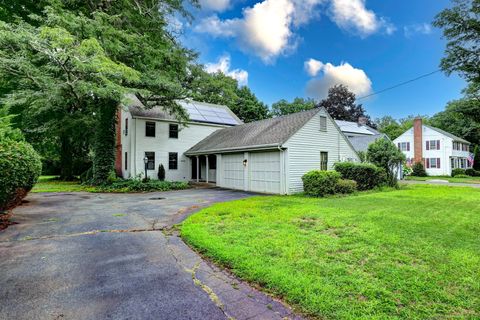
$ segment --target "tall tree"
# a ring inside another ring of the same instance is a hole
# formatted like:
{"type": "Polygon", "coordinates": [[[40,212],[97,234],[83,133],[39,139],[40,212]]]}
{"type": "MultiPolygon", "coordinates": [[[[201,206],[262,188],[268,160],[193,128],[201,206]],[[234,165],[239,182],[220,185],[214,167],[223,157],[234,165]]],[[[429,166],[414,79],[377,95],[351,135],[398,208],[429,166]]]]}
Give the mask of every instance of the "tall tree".
{"type": "Polygon", "coordinates": [[[290,102],[284,99],[278,101],[272,104],[271,112],[274,116],[278,116],[285,115],[302,111],[313,109],[315,106],[315,102],[313,99],[307,98],[308,99],[296,97],[292,102],[290,102]]]}
{"type": "Polygon", "coordinates": [[[238,99],[235,106],[232,110],[237,116],[245,122],[250,122],[265,119],[269,117],[269,110],[267,106],[263,103],[259,101],[252,91],[246,86],[243,86],[239,88],[238,87],[237,92],[238,99]]]}
{"type": "Polygon", "coordinates": [[[324,107],[327,111],[334,119],[338,120],[342,120],[356,122],[361,117],[365,117],[369,126],[375,127],[375,124],[371,121],[370,116],[367,115],[362,105],[360,104],[356,104],[356,97],[354,93],[350,92],[346,86],[340,84],[333,87],[329,89],[327,98],[321,101],[318,105],[320,107],[324,107]]]}
{"type": "Polygon", "coordinates": [[[475,86],[474,90],[478,93],[478,86],[480,83],[480,26],[480,0],[453,0],[454,6],[444,10],[437,15],[433,23],[437,27],[443,29],[443,34],[447,41],[445,56],[441,62],[441,67],[448,75],[453,72],[457,72],[469,82],[469,84],[475,86]]]}
{"type": "Polygon", "coordinates": [[[11,83],[15,83],[15,91],[9,94],[6,99],[11,104],[24,104],[29,107],[56,108],[75,112],[84,111],[90,114],[96,122],[93,147],[94,155],[94,178],[97,183],[104,182],[113,168],[115,142],[114,133],[116,110],[127,93],[135,93],[147,105],[160,104],[181,120],[187,120],[187,114],[174,100],[185,97],[182,86],[186,79],[188,67],[195,55],[182,47],[167,31],[167,17],[174,12],[186,13],[180,0],[122,0],[116,1],[94,0],[87,1],[73,0],[66,2],[49,0],[42,17],[35,17],[36,24],[20,21],[0,24],[0,72],[11,83]]]}

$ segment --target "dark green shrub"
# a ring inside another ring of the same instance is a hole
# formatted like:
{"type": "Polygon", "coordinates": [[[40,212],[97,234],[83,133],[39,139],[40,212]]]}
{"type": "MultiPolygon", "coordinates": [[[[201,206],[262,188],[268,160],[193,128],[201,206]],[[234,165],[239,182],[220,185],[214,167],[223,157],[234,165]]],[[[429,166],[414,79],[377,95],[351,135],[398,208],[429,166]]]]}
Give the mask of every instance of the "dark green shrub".
{"type": "Polygon", "coordinates": [[[343,194],[349,194],[354,193],[357,189],[357,182],[353,180],[343,179],[341,179],[337,181],[336,189],[336,193],[343,194]]]}
{"type": "Polygon", "coordinates": [[[336,193],[337,182],[339,181],[341,177],[339,173],[334,171],[325,171],[316,170],[306,173],[302,178],[305,195],[320,197],[327,195],[336,193]]]}
{"type": "Polygon", "coordinates": [[[160,164],[158,170],[158,178],[160,181],[164,181],[165,179],[165,175],[166,175],[164,166],[162,165],[164,164],[160,164]]]}
{"type": "Polygon", "coordinates": [[[478,171],[472,168],[465,170],[465,174],[472,177],[476,177],[480,176],[480,171],[478,171]]]}
{"type": "Polygon", "coordinates": [[[93,176],[93,168],[91,167],[88,169],[80,175],[80,179],[81,183],[86,184],[90,182],[92,180],[93,176]]]}
{"type": "Polygon", "coordinates": [[[335,164],[335,170],[340,173],[343,179],[353,180],[357,182],[357,189],[362,191],[365,190],[369,190],[386,184],[387,176],[385,170],[376,166],[372,164],[364,163],[340,162],[335,164]]]}
{"type": "Polygon", "coordinates": [[[470,178],[470,176],[463,174],[459,174],[454,176],[457,178],[470,178]]]}
{"type": "Polygon", "coordinates": [[[459,168],[455,168],[457,169],[452,169],[451,177],[455,177],[459,175],[466,175],[466,170],[459,168]]]}
{"type": "Polygon", "coordinates": [[[18,205],[32,188],[36,182],[41,172],[42,163],[40,157],[29,143],[21,141],[13,141],[8,139],[0,140],[0,211],[8,210],[18,205]]]}
{"type": "Polygon", "coordinates": [[[416,162],[418,163],[413,164],[412,169],[412,176],[422,177],[426,177],[427,175],[426,171],[423,164],[420,162],[416,162]]]}
{"type": "Polygon", "coordinates": [[[145,182],[143,179],[130,179],[126,180],[118,179],[116,181],[110,184],[105,184],[96,187],[99,192],[142,192],[161,191],[180,190],[190,188],[186,182],[173,182],[169,181],[149,180],[145,182]]]}

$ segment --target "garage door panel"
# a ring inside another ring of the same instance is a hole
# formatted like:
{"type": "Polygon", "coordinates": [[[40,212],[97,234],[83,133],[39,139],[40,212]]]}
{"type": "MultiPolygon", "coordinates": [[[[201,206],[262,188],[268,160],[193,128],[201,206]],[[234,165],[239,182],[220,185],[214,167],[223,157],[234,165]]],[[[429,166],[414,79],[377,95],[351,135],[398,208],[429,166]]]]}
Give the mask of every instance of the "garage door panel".
{"type": "Polygon", "coordinates": [[[223,166],[223,186],[227,188],[238,189],[244,190],[244,168],[243,163],[244,157],[243,152],[239,154],[230,154],[222,156],[223,166]]]}
{"type": "Polygon", "coordinates": [[[280,193],[280,155],[278,151],[273,152],[266,152],[250,153],[249,160],[250,173],[249,178],[249,186],[251,191],[271,193],[280,193]]]}

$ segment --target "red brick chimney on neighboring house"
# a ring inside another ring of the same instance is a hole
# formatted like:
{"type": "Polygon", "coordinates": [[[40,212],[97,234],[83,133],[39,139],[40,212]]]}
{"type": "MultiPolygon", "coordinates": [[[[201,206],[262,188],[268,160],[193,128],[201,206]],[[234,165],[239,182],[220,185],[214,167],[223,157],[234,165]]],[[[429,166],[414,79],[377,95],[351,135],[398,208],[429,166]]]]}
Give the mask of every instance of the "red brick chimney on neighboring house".
{"type": "Polygon", "coordinates": [[[115,157],[116,155],[115,162],[115,171],[117,175],[117,176],[121,177],[122,175],[122,146],[121,142],[122,130],[121,126],[122,122],[121,115],[121,109],[119,108],[116,115],[117,119],[116,124],[116,144],[115,157]]]}
{"type": "Polygon", "coordinates": [[[414,133],[414,163],[419,163],[417,162],[423,163],[423,133],[422,118],[415,118],[413,127],[414,133]]]}

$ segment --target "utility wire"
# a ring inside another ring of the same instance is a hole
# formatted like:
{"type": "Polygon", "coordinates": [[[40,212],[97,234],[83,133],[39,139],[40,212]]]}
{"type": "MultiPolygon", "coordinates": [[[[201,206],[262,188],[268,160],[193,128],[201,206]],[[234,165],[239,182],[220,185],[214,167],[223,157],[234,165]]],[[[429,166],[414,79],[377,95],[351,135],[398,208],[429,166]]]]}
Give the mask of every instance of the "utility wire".
{"type": "Polygon", "coordinates": [[[422,75],[415,78],[395,85],[381,90],[370,94],[365,96],[360,97],[356,99],[357,101],[360,100],[373,96],[377,95],[384,92],[403,86],[410,83],[421,79],[432,75],[441,71],[443,71],[439,69],[432,72],[425,74],[422,75]]]}

